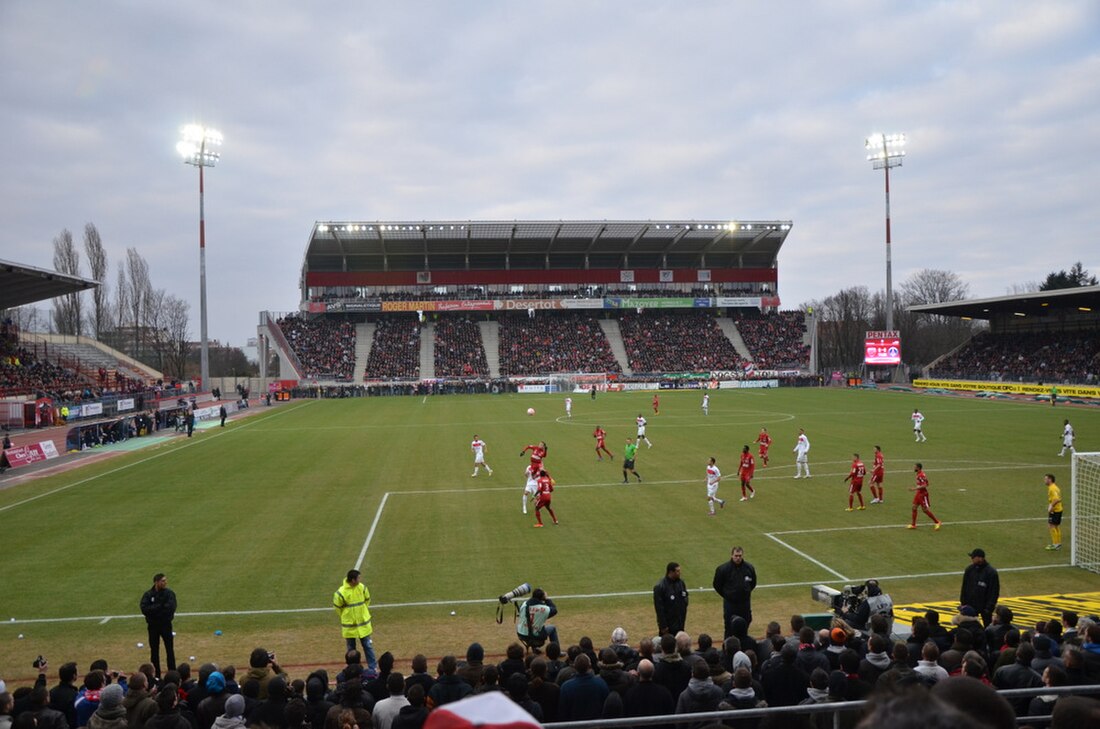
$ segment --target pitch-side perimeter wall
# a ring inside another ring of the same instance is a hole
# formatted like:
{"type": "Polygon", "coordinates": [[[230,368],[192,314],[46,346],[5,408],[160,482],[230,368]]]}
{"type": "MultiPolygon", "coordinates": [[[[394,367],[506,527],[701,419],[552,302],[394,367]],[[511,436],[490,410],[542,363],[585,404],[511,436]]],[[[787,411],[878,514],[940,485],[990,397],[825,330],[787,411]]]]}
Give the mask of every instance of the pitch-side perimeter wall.
{"type": "MultiPolygon", "coordinates": [[[[991,392],[997,392],[1009,394],[1040,395],[1049,395],[1051,391],[1051,385],[1022,383],[945,380],[917,379],[912,383],[915,388],[991,392]]],[[[1056,385],[1058,397],[1077,397],[1100,398],[1100,387],[1092,386],[1064,385],[1056,385]]]]}

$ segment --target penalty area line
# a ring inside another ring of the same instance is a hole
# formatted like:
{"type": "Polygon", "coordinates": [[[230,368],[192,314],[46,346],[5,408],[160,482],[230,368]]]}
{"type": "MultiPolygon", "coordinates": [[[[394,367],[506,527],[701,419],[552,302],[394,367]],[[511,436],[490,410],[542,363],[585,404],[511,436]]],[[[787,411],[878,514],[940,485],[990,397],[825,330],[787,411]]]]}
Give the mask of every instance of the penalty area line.
{"type": "Polygon", "coordinates": [[[357,570],[361,568],[370,544],[376,531],[384,509],[391,492],[386,492],[383,496],[367,536],[363,544],[357,560],[354,566],[357,570]]]}
{"type": "Polygon", "coordinates": [[[771,533],[764,533],[767,537],[803,558],[818,566],[834,575],[842,581],[848,582],[849,578],[828,566],[822,562],[800,550],[788,544],[771,533]]]}

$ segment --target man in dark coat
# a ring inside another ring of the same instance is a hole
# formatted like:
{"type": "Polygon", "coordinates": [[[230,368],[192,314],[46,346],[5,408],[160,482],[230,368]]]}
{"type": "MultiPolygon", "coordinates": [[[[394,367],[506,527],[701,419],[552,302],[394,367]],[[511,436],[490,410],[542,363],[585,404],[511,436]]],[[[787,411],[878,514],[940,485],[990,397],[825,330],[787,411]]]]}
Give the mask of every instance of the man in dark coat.
{"type": "Polygon", "coordinates": [[[743,558],[743,548],[736,545],[731,551],[731,559],[716,568],[712,585],[714,589],[723,599],[724,638],[732,636],[731,627],[733,617],[738,616],[744,619],[747,625],[751,625],[752,620],[751,603],[751,594],[757,583],[757,577],[754,567],[743,558]]]}
{"type": "MultiPolygon", "coordinates": [[[[654,664],[647,659],[643,659],[638,666],[638,682],[628,690],[624,699],[624,716],[631,717],[657,716],[673,714],[675,710],[675,703],[670,692],[663,686],[653,681],[655,670],[654,664]]],[[[664,729],[669,725],[654,725],[660,729],[664,729]]]]}
{"type": "Polygon", "coordinates": [[[987,562],[984,550],[980,548],[975,548],[969,554],[972,562],[964,572],[960,595],[960,605],[973,607],[981,618],[983,626],[989,626],[993,612],[999,598],[999,576],[997,570],[987,562]]]}
{"type": "Polygon", "coordinates": [[[166,652],[167,670],[176,670],[172,624],[177,607],[176,595],[167,585],[167,576],[158,572],[153,579],[153,585],[141,598],[140,607],[147,623],[150,660],[154,667],[156,678],[161,678],[159,643],[163,640],[166,652]]]}
{"type": "Polygon", "coordinates": [[[669,562],[666,568],[666,576],[653,587],[654,604],[658,629],[658,636],[667,633],[675,634],[685,629],[689,597],[688,591],[685,584],[681,578],[681,566],[675,562],[669,562]]]}

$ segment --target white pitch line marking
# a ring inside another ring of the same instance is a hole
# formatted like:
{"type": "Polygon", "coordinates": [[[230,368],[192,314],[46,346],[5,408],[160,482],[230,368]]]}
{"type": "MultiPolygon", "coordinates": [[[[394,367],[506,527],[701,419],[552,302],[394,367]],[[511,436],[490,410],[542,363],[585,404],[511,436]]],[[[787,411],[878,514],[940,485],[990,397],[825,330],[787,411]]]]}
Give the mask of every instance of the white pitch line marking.
{"type": "Polygon", "coordinates": [[[837,577],[842,581],[849,582],[849,578],[820,561],[796,548],[792,546],[770,533],[765,533],[766,536],[779,544],[810,562],[824,569],[837,577]]]}
{"type": "Polygon", "coordinates": [[[112,618],[111,616],[106,616],[108,617],[105,617],[101,620],[99,622],[100,625],[103,625],[109,622],[112,618]]]}
{"type": "Polygon", "coordinates": [[[360,569],[365,558],[369,546],[377,529],[383,511],[391,492],[386,492],[383,496],[368,534],[364,542],[355,565],[355,569],[360,569]]]}
{"type": "MultiPolygon", "coordinates": [[[[332,611],[332,606],[318,607],[225,611],[178,612],[175,617],[220,617],[314,613],[332,611]]],[[[482,599],[460,599],[383,604],[372,604],[372,609],[398,609],[416,607],[443,607],[457,605],[498,605],[498,598],[482,599]]],[[[139,619],[144,617],[139,614],[125,615],[61,617],[53,618],[14,619],[8,622],[0,622],[0,628],[7,625],[15,625],[139,619]]],[[[652,596],[652,589],[636,591],[563,595],[555,595],[554,600],[586,599],[609,599],[627,597],[652,596]]],[[[906,580],[945,576],[958,576],[959,570],[952,571],[888,576],[868,575],[844,582],[862,582],[872,578],[880,580],[906,580]]],[[[1050,564],[1002,568],[998,567],[998,572],[1045,570],[1062,567],[1073,567],[1068,562],[1050,564]]],[[[756,589],[775,589],[810,586],[821,584],[821,580],[760,584],[756,589]]],[[[713,592],[709,587],[688,590],[694,594],[713,592]]]]}
{"type": "MultiPolygon", "coordinates": [[[[885,525],[875,525],[853,526],[799,530],[776,531],[769,534],[784,535],[812,534],[834,532],[879,529],[896,529],[903,528],[905,524],[887,524],[885,525]]],[[[993,524],[1034,521],[1047,521],[1040,517],[1027,517],[1025,518],[1014,518],[983,520],[957,521],[944,521],[943,523],[949,526],[985,524],[993,524]]]]}

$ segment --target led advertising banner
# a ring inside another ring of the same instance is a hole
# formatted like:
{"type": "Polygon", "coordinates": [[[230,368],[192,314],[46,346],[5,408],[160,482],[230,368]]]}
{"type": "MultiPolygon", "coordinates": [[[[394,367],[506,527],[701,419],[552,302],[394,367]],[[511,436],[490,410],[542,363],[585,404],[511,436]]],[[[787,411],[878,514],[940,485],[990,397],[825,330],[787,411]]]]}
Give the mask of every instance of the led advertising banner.
{"type": "Polygon", "coordinates": [[[897,365],[901,364],[900,338],[897,331],[867,331],[865,339],[865,365],[897,365]]]}

